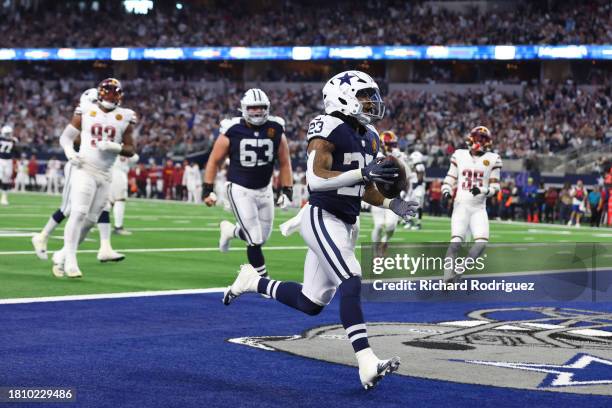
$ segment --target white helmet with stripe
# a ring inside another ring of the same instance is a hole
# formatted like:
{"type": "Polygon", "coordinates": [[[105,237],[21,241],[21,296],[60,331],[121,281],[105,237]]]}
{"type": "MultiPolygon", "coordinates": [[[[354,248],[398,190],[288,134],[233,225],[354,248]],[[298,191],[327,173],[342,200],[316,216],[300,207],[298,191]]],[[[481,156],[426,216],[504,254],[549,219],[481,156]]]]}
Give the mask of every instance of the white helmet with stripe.
{"type": "Polygon", "coordinates": [[[246,91],[240,102],[241,106],[240,110],[244,119],[249,123],[256,126],[264,124],[267,120],[269,113],[270,102],[266,94],[261,89],[253,88],[246,91]]]}

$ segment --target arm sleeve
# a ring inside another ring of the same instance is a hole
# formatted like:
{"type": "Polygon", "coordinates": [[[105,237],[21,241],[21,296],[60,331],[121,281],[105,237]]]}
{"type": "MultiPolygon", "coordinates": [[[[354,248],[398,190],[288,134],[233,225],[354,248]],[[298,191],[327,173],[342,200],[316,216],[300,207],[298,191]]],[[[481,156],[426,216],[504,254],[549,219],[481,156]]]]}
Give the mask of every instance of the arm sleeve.
{"type": "Polygon", "coordinates": [[[458,172],[457,162],[455,154],[452,154],[450,161],[450,166],[446,176],[443,182],[442,189],[443,193],[447,192],[452,195],[452,191],[457,184],[458,172]]]}
{"type": "Polygon", "coordinates": [[[64,130],[61,136],[59,141],[60,145],[64,150],[66,157],[70,159],[72,157],[76,155],[76,151],[74,149],[74,142],[79,135],[80,135],[80,131],[71,124],[69,124],[64,130]]]}
{"type": "Polygon", "coordinates": [[[488,197],[492,197],[497,194],[500,190],[500,184],[499,182],[501,175],[502,162],[500,157],[498,157],[493,167],[490,175],[489,182],[488,191],[486,195],[488,197]]]}
{"type": "Polygon", "coordinates": [[[312,151],[308,157],[306,177],[308,185],[311,191],[329,191],[344,187],[354,186],[356,184],[363,182],[363,177],[360,169],[356,169],[345,172],[335,177],[325,179],[320,177],[315,174],[313,168],[316,151],[312,151]]]}

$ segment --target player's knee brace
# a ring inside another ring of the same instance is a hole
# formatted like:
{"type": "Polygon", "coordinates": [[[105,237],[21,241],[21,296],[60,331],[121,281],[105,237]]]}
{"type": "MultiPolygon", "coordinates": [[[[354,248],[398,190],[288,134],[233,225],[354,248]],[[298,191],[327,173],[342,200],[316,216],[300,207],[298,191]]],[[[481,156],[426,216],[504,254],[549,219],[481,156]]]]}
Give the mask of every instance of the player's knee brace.
{"type": "Polygon", "coordinates": [[[298,306],[299,310],[311,316],[316,316],[322,311],[324,307],[320,305],[316,304],[309,299],[301,292],[298,301],[298,306]]]}
{"type": "Polygon", "coordinates": [[[361,293],[361,278],[358,276],[352,276],[352,277],[342,282],[339,286],[339,290],[342,297],[359,297],[361,293]]]}

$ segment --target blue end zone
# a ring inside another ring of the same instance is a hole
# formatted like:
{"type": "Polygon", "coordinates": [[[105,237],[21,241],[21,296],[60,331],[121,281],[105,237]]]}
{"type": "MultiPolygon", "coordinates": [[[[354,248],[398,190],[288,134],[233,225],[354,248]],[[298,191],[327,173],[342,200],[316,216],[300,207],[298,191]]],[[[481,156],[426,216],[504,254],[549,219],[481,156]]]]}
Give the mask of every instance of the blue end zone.
{"type": "MultiPolygon", "coordinates": [[[[356,369],[281,353],[273,353],[226,342],[231,337],[297,334],[313,326],[338,323],[338,305],[335,301],[317,317],[306,316],[273,301],[254,296],[244,296],[227,308],[221,304],[221,294],[196,295],[5,305],[0,306],[0,386],[61,386],[77,388],[77,407],[234,407],[239,406],[274,407],[299,406],[333,407],[428,406],[442,407],[493,406],[498,407],[559,406],[602,407],[610,404],[610,397],[520,390],[462,384],[398,376],[387,377],[379,387],[367,393],[360,386],[356,369]]],[[[465,313],[476,308],[496,307],[500,304],[364,303],[366,321],[430,322],[465,319],[465,313]]],[[[610,312],[611,303],[571,303],[570,307],[610,312]]],[[[546,306],[568,306],[547,302],[546,306]]]]}

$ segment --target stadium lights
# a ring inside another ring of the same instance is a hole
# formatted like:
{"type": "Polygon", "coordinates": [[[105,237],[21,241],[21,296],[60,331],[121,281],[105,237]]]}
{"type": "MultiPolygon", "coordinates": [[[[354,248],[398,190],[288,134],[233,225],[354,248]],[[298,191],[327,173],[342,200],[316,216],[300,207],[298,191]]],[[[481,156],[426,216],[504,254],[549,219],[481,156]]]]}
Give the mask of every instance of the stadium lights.
{"type": "Polygon", "coordinates": [[[572,45],[552,46],[544,45],[454,46],[420,46],[310,46],[231,47],[224,46],[131,48],[127,47],[102,48],[26,48],[0,49],[0,60],[30,61],[65,60],[212,60],[292,60],[296,61],[311,60],[341,60],[345,59],[366,60],[548,60],[570,59],[607,60],[612,59],[612,45],[572,45]]]}
{"type": "Polygon", "coordinates": [[[124,7],[128,12],[136,14],[148,14],[149,11],[153,9],[153,0],[124,0],[123,3],[124,7]]]}

